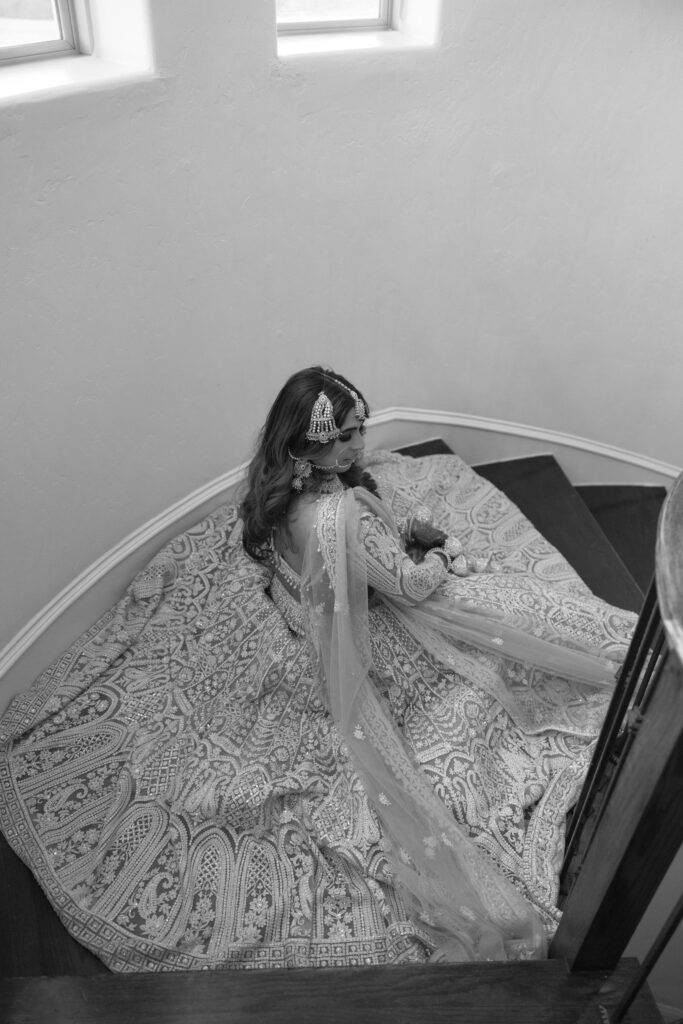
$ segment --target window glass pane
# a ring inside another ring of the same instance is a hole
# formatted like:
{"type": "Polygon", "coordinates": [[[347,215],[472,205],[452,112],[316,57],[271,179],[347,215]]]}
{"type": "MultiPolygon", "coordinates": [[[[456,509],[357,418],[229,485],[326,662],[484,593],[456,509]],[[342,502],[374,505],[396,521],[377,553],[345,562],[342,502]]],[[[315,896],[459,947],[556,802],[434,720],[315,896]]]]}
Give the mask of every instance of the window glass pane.
{"type": "Polygon", "coordinates": [[[339,21],[354,20],[378,19],[381,14],[381,5],[380,0],[277,0],[277,19],[279,23],[339,21]]]}
{"type": "Polygon", "coordinates": [[[61,34],[55,3],[51,0],[0,0],[0,47],[22,45],[61,39],[61,34]]]}

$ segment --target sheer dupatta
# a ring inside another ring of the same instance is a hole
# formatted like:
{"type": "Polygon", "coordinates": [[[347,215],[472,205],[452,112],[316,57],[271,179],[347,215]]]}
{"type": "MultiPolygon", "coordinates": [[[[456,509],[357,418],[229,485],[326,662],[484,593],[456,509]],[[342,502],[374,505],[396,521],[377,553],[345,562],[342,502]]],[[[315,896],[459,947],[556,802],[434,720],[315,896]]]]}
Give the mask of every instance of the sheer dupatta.
{"type": "MultiPolygon", "coordinates": [[[[314,655],[326,688],[329,707],[359,770],[384,831],[387,857],[392,880],[413,918],[431,936],[439,958],[450,960],[501,960],[543,957],[547,949],[543,925],[532,907],[474,846],[413,760],[373,682],[368,613],[368,580],[365,551],[360,539],[360,508],[353,492],[347,491],[320,498],[316,531],[312,531],[305,555],[301,581],[301,598],[314,655]]],[[[386,512],[363,491],[357,497],[390,522],[386,512]]]]}

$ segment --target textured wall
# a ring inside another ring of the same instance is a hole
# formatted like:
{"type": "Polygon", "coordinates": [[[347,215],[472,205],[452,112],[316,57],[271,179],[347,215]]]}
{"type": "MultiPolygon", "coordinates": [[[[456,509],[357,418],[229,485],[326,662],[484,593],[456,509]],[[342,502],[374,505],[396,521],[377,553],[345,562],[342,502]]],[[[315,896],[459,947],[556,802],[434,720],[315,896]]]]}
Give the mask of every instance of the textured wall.
{"type": "Polygon", "coordinates": [[[447,0],[440,47],[433,52],[344,54],[277,62],[272,2],[205,0],[198,6],[151,0],[160,82],[4,107],[0,124],[0,211],[6,267],[3,282],[0,411],[2,501],[0,646],[84,567],[140,523],[245,457],[269,402],[286,373],[312,361],[325,360],[359,380],[376,408],[392,405],[453,409],[564,430],[678,463],[683,348],[676,337],[683,305],[681,94],[683,11],[671,1],[606,0],[602,4],[536,0],[447,0]]]}

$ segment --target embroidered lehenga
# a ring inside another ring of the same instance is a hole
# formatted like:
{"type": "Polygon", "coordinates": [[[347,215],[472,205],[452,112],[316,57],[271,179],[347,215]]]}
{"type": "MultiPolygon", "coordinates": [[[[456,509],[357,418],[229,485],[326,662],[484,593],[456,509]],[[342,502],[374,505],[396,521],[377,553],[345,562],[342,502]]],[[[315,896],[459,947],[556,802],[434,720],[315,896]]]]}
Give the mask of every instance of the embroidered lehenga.
{"type": "Polygon", "coordinates": [[[30,866],[69,930],[115,971],[425,962],[442,946],[457,958],[539,955],[559,916],[555,905],[566,814],[578,793],[635,618],[600,601],[507,499],[453,455],[413,460],[379,452],[368,460],[383,502],[359,489],[319,496],[316,525],[300,574],[276,557],[274,566],[259,565],[244,552],[237,509],[226,505],[170,544],[136,577],[125,597],[11,705],[2,723],[0,824],[9,841],[30,866]],[[463,539],[469,551],[495,556],[500,569],[434,583],[429,570],[408,573],[395,521],[417,504],[429,504],[439,525],[463,539]]]}

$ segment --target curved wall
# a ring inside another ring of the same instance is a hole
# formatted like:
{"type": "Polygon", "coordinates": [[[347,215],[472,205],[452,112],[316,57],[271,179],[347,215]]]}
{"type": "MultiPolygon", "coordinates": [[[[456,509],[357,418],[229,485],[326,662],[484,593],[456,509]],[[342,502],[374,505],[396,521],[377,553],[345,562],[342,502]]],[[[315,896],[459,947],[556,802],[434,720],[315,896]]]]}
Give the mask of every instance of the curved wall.
{"type": "Polygon", "coordinates": [[[680,462],[678,411],[683,352],[677,338],[683,303],[681,95],[683,14],[669,3],[613,0],[592,4],[451,0],[444,4],[440,43],[434,50],[330,55],[277,61],[273,2],[207,0],[197,7],[154,0],[149,3],[158,72],[156,82],[5,105],[0,124],[0,202],[6,258],[2,284],[0,649],[74,579],[139,526],[246,458],[276,388],[293,369],[318,360],[337,367],[362,385],[374,407],[445,409],[586,437],[668,463],[680,462]]]}
{"type": "MultiPolygon", "coordinates": [[[[0,650],[0,714],[13,695],[20,692],[123,594],[131,579],[163,545],[223,502],[238,499],[240,486],[245,477],[245,463],[198,488],[131,532],[96,560],[62,589],[0,650]]],[[[368,421],[368,449],[396,448],[439,436],[472,465],[544,452],[554,455],[572,482],[648,483],[669,486],[680,470],[676,467],[629,452],[568,435],[485,418],[427,410],[393,408],[379,412],[368,421]]]]}

